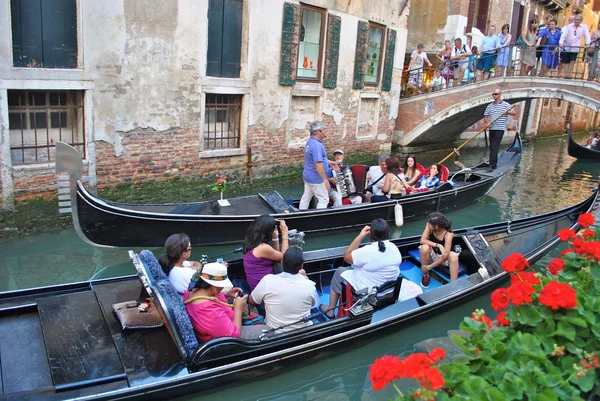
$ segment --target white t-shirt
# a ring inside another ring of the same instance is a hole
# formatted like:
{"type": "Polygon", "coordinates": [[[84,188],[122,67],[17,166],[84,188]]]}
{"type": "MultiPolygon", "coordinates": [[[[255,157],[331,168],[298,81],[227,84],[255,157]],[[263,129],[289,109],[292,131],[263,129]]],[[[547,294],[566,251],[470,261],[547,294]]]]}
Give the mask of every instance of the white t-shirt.
{"type": "Polygon", "coordinates": [[[446,81],[444,77],[442,76],[438,76],[440,77],[435,77],[432,84],[433,84],[433,88],[436,90],[442,89],[445,87],[446,83],[446,81]]]}
{"type": "Polygon", "coordinates": [[[377,241],[364,246],[352,252],[352,257],[354,269],[345,271],[342,275],[352,286],[356,290],[375,287],[385,283],[389,281],[396,280],[399,275],[399,266],[402,260],[402,257],[397,247],[389,241],[385,240],[385,252],[379,252],[377,241]]]}
{"type": "Polygon", "coordinates": [[[379,165],[373,166],[369,168],[367,175],[368,180],[366,186],[373,185],[373,195],[383,195],[382,190],[373,184],[377,181],[377,186],[378,185],[383,185],[385,181],[385,178],[383,178],[378,181],[378,179],[384,175],[379,165]]]}
{"type": "Polygon", "coordinates": [[[423,50],[420,54],[417,50],[414,50],[411,55],[411,57],[413,60],[411,68],[411,70],[413,70],[421,68],[424,66],[424,60],[428,58],[426,54],[423,50]]]}
{"type": "MultiPolygon", "coordinates": [[[[463,54],[471,53],[471,50],[469,46],[465,44],[464,43],[460,49],[455,46],[452,53],[452,57],[454,57],[463,54]]],[[[469,57],[464,57],[457,60],[458,65],[462,67],[468,65],[469,61],[469,57]]]]}
{"type": "Polygon", "coordinates": [[[197,270],[190,268],[191,264],[186,260],[183,267],[173,267],[170,272],[168,277],[170,282],[174,287],[177,292],[182,295],[188,288],[192,277],[197,270]]]}
{"type": "MultiPolygon", "coordinates": [[[[310,311],[312,307],[317,305],[319,300],[314,282],[305,278],[299,274],[292,274],[284,272],[276,275],[271,274],[264,276],[251,294],[251,296],[255,303],[259,304],[264,301],[266,314],[266,324],[271,328],[276,328],[296,322],[301,319],[310,315],[310,311]]],[[[283,332],[304,327],[311,324],[310,322],[302,322],[287,327],[278,332],[283,332]]]]}

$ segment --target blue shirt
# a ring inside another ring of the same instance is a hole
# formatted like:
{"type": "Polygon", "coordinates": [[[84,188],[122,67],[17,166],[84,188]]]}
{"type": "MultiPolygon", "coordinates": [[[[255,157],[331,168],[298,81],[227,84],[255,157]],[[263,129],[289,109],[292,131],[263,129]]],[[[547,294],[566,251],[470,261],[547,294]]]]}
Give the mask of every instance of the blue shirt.
{"type": "MultiPolygon", "coordinates": [[[[496,48],[500,46],[500,41],[498,36],[494,35],[488,35],[483,38],[481,45],[481,51],[484,52],[489,52],[490,49],[496,48]]],[[[489,53],[494,53],[495,51],[491,52],[489,53]]]]}
{"type": "Polygon", "coordinates": [[[440,181],[438,177],[434,177],[431,181],[426,181],[429,177],[429,175],[424,175],[419,181],[419,189],[422,188],[432,188],[438,185],[440,181]]]}
{"type": "Polygon", "coordinates": [[[313,136],[311,136],[308,140],[305,147],[304,161],[303,180],[308,183],[313,184],[318,184],[324,182],[323,178],[318,174],[315,163],[319,162],[323,163],[324,170],[326,171],[328,167],[328,161],[325,149],[321,141],[313,136]]]}

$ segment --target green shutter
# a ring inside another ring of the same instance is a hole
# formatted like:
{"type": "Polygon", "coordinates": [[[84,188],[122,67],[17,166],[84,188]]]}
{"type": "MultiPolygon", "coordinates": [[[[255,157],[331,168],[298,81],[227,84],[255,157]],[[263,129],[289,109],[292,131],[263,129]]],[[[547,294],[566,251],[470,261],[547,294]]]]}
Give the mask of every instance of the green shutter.
{"type": "Polygon", "coordinates": [[[341,22],[341,17],[332,14],[328,14],[327,36],[326,41],[324,76],[323,86],[332,89],[337,87],[337,77],[339,57],[341,22]]]}
{"type": "Polygon", "coordinates": [[[297,73],[298,56],[300,36],[300,8],[299,4],[294,4],[286,2],[284,5],[284,11],[282,31],[281,56],[280,73],[280,84],[290,86],[295,84],[297,73]]]}
{"type": "Polygon", "coordinates": [[[394,58],[396,39],[396,31],[392,29],[388,29],[388,42],[385,55],[385,62],[383,74],[382,87],[383,91],[391,91],[394,58]]]}
{"type": "Polygon", "coordinates": [[[366,61],[368,49],[368,36],[369,22],[359,21],[358,23],[357,38],[354,69],[353,86],[354,89],[362,89],[364,86],[364,79],[366,67],[366,61]]]}

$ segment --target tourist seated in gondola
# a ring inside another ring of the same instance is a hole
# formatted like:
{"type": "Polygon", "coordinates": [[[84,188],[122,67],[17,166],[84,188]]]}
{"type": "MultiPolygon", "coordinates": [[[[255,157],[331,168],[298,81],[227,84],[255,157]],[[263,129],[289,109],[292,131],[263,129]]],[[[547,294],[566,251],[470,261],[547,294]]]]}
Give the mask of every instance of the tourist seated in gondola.
{"type": "Polygon", "coordinates": [[[343,259],[352,266],[348,267],[339,267],[334,274],[330,286],[330,294],[329,305],[319,305],[322,311],[326,311],[329,318],[334,316],[333,310],[336,306],[345,283],[350,284],[354,290],[377,287],[389,281],[396,280],[399,274],[399,267],[402,257],[397,247],[389,241],[389,226],[385,220],[379,218],[372,221],[370,225],[364,227],[346,250],[343,259]],[[370,243],[360,248],[361,241],[368,236],[370,239],[370,243]]]}
{"type": "Polygon", "coordinates": [[[450,270],[451,281],[457,280],[459,269],[459,263],[458,254],[451,250],[453,238],[451,223],[442,213],[434,212],[428,216],[425,229],[421,237],[420,256],[421,268],[423,275],[420,285],[424,288],[429,288],[430,277],[429,272],[431,269],[440,265],[448,266],[450,270]]]}
{"type": "Polygon", "coordinates": [[[249,303],[259,305],[263,303],[266,312],[265,321],[269,328],[276,329],[283,327],[278,332],[283,332],[304,327],[312,323],[302,322],[300,320],[310,315],[311,308],[317,305],[319,297],[316,291],[315,283],[302,274],[303,268],[303,251],[299,248],[292,246],[283,254],[283,272],[278,274],[271,274],[264,276],[249,296],[249,303]]]}
{"type": "Polygon", "coordinates": [[[422,176],[418,182],[412,189],[419,192],[428,190],[436,187],[440,183],[441,171],[441,167],[437,164],[433,164],[429,170],[429,174],[422,176]]]}
{"type": "Polygon", "coordinates": [[[241,288],[235,287],[223,295],[222,290],[233,286],[227,275],[227,267],[221,263],[207,263],[201,271],[197,271],[192,278],[189,286],[189,290],[184,293],[183,300],[196,335],[199,341],[205,342],[216,338],[229,336],[250,339],[257,338],[267,326],[263,324],[248,326],[242,326],[242,315],[247,305],[248,295],[243,295],[241,288]],[[232,300],[231,304],[227,302],[228,298],[232,300]]]}
{"type": "Polygon", "coordinates": [[[180,233],[169,236],[165,243],[165,253],[159,257],[159,263],[175,289],[179,294],[183,294],[188,288],[191,278],[197,270],[201,270],[202,266],[201,262],[192,261],[188,261],[191,255],[192,248],[189,237],[183,233],[180,233]]]}
{"type": "Polygon", "coordinates": [[[289,247],[288,234],[288,228],[284,220],[276,221],[271,215],[260,215],[254,219],[247,231],[243,247],[243,261],[246,278],[249,287],[249,291],[253,291],[264,276],[274,273],[274,265],[283,260],[283,256],[289,247]],[[281,230],[281,242],[279,236],[279,230],[281,230]]]}
{"type": "Polygon", "coordinates": [[[386,201],[390,199],[397,199],[406,194],[406,190],[407,186],[405,176],[400,167],[400,162],[396,156],[390,156],[386,161],[387,170],[384,183],[376,184],[385,195],[375,195],[371,197],[371,202],[379,202],[386,201]]]}
{"type": "Polygon", "coordinates": [[[338,180],[335,173],[340,171],[347,166],[344,163],[344,151],[341,149],[336,149],[333,154],[335,162],[326,168],[326,175],[330,183],[331,188],[329,191],[329,197],[334,207],[338,207],[344,204],[358,204],[362,203],[362,196],[358,195],[351,195],[344,197],[337,189],[338,180]]]}
{"type": "Polygon", "coordinates": [[[600,133],[596,133],[591,137],[591,141],[589,141],[589,145],[585,147],[595,150],[600,150],[599,144],[600,138],[600,133]]]}
{"type": "Polygon", "coordinates": [[[366,179],[366,183],[365,194],[363,195],[365,202],[370,202],[373,195],[384,195],[380,188],[376,185],[379,183],[383,183],[384,181],[387,170],[386,159],[390,156],[381,155],[379,158],[379,165],[370,167],[367,173],[366,179]]]}
{"type": "Polygon", "coordinates": [[[415,155],[409,155],[406,159],[402,168],[403,173],[404,173],[408,186],[413,186],[419,179],[421,174],[417,166],[417,161],[415,155]]]}

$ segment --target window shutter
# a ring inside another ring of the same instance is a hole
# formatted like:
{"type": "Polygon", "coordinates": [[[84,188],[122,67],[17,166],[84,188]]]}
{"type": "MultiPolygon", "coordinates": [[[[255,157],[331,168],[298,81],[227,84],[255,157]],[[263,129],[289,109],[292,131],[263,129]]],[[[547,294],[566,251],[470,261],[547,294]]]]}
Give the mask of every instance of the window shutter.
{"type": "Polygon", "coordinates": [[[17,48],[19,51],[13,53],[14,66],[19,67],[43,67],[42,38],[42,20],[40,0],[12,0],[11,2],[13,41],[13,49],[17,48]],[[16,35],[17,41],[14,40],[16,35]]]}
{"type": "Polygon", "coordinates": [[[360,89],[364,88],[364,79],[366,67],[366,60],[368,49],[368,34],[369,22],[359,21],[358,24],[357,39],[355,55],[353,86],[354,89],[360,89]]]}
{"type": "Polygon", "coordinates": [[[208,12],[208,39],[207,60],[206,75],[220,77],[222,72],[222,55],[223,33],[223,16],[224,0],[210,0],[208,12]]]}
{"type": "Polygon", "coordinates": [[[280,76],[280,84],[290,86],[295,84],[296,78],[298,59],[299,44],[300,38],[300,8],[299,4],[294,4],[286,2],[284,6],[282,33],[280,76]]]}
{"type": "Polygon", "coordinates": [[[392,29],[388,29],[388,42],[385,55],[385,62],[383,74],[382,87],[382,91],[390,91],[392,83],[393,67],[395,50],[396,38],[396,31],[392,29]]]}
{"type": "Polygon", "coordinates": [[[329,88],[336,88],[337,84],[337,78],[339,54],[341,23],[341,17],[332,14],[328,14],[325,62],[323,86],[329,88]]]}
{"type": "Polygon", "coordinates": [[[77,33],[76,2],[71,0],[44,0],[41,4],[43,47],[43,64],[45,68],[77,68],[77,33]]]}
{"type": "Polygon", "coordinates": [[[239,78],[240,74],[241,41],[242,33],[242,17],[243,5],[242,0],[225,0],[223,23],[224,28],[223,33],[222,58],[222,77],[239,78]]]}

